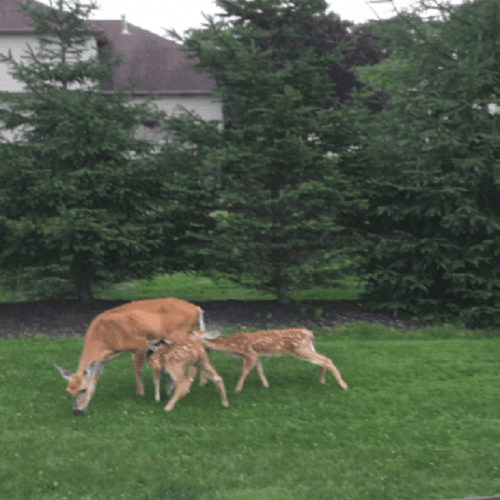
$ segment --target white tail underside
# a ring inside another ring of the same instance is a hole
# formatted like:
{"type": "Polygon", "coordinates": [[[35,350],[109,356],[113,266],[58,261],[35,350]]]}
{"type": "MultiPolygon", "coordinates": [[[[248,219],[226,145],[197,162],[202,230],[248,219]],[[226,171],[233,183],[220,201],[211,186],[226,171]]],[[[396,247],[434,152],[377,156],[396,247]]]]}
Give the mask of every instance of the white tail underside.
{"type": "Polygon", "coordinates": [[[200,330],[205,331],[206,331],[206,329],[204,321],[204,316],[203,318],[204,311],[203,311],[200,306],[199,311],[199,320],[200,330]]]}

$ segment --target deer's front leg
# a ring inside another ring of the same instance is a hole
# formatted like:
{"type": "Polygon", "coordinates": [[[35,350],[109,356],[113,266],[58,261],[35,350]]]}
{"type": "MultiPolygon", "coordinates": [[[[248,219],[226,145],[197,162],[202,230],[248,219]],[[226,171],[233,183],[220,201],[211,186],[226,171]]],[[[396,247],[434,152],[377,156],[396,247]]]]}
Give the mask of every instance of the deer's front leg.
{"type": "Polygon", "coordinates": [[[228,402],[224,384],[222,379],[208,361],[204,361],[201,371],[201,374],[204,374],[206,378],[210,378],[215,384],[220,394],[221,400],[222,405],[226,407],[228,406],[228,402]]]}
{"type": "Polygon", "coordinates": [[[142,381],[142,369],[146,355],[147,351],[146,352],[147,343],[144,350],[142,350],[133,352],[132,355],[133,358],[132,367],[134,371],[136,380],[136,390],[137,394],[143,396],[144,394],[144,387],[142,381]]]}
{"type": "MultiPolygon", "coordinates": [[[[189,369],[187,376],[191,381],[194,381],[197,371],[197,367],[194,365],[192,365],[189,369]]],[[[200,375],[200,383],[201,381],[201,373],[200,375]]]]}
{"type": "Polygon", "coordinates": [[[192,381],[187,377],[184,374],[185,367],[181,365],[172,365],[174,364],[168,366],[169,372],[175,381],[175,389],[174,394],[167,404],[164,409],[166,411],[171,411],[175,405],[178,400],[189,392],[192,381]]]}
{"type": "Polygon", "coordinates": [[[325,377],[326,371],[324,367],[320,367],[320,378],[319,380],[320,384],[325,384],[326,382],[325,377]]]}
{"type": "Polygon", "coordinates": [[[166,391],[169,396],[171,394],[173,390],[175,385],[175,381],[172,377],[168,371],[165,371],[167,379],[166,384],[166,391]]]}

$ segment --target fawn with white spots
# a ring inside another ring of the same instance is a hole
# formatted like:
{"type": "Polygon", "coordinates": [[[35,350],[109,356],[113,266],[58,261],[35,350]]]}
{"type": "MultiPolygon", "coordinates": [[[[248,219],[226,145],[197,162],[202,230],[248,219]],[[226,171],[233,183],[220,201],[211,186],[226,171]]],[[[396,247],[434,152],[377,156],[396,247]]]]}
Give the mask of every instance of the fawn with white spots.
{"type": "MultiPolygon", "coordinates": [[[[251,370],[255,368],[264,387],[270,386],[263,372],[260,362],[260,356],[275,356],[289,354],[300,359],[319,365],[321,369],[319,382],[325,385],[325,370],[330,371],[344,390],[348,389],[338,370],[331,360],[315,351],[314,333],[308,329],[296,328],[283,330],[268,330],[252,332],[238,333],[228,337],[222,338],[209,339],[204,337],[205,332],[199,331],[193,332],[203,347],[223,353],[235,359],[245,359],[235,391],[240,391],[247,376],[251,370]]],[[[206,379],[202,374],[200,378],[200,385],[205,385],[206,379]]]]}
{"type": "Polygon", "coordinates": [[[204,376],[210,378],[216,386],[220,394],[222,405],[227,407],[228,403],[223,380],[218,374],[209,362],[208,355],[205,350],[196,340],[188,339],[178,343],[172,343],[161,340],[147,353],[147,360],[153,372],[153,378],[155,386],[155,400],[160,402],[160,377],[162,372],[167,372],[173,380],[167,382],[167,393],[170,394],[175,383],[175,390],[174,394],[165,407],[165,411],[171,411],[178,400],[189,392],[196,370],[191,371],[192,366],[198,368],[204,376]],[[185,372],[190,372],[187,376],[185,372]]]}

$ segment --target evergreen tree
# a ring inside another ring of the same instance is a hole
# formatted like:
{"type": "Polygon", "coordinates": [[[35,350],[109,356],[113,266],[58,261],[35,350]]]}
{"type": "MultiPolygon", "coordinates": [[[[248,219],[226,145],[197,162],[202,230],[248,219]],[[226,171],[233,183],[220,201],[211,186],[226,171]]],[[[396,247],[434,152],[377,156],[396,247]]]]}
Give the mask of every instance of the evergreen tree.
{"type": "Polygon", "coordinates": [[[449,321],[455,318],[469,326],[500,325],[500,268],[498,259],[500,244],[500,214],[498,202],[500,198],[500,137],[498,133],[498,114],[491,105],[500,105],[500,60],[499,56],[500,8],[497,2],[479,0],[459,6],[440,5],[444,18],[427,27],[420,20],[413,25],[415,13],[400,20],[389,37],[399,40],[410,33],[419,33],[419,39],[395,56],[408,61],[399,75],[396,67],[389,68],[396,97],[365,133],[365,144],[354,156],[342,158],[343,170],[358,169],[360,184],[371,203],[367,215],[358,226],[359,231],[369,235],[362,272],[373,274],[362,300],[374,310],[402,312],[432,321],[449,321]]]}
{"type": "MultiPolygon", "coordinates": [[[[328,55],[340,45],[342,57],[326,61],[328,74],[331,81],[332,91],[337,100],[325,100],[322,105],[325,110],[333,107],[340,108],[344,102],[349,100],[351,92],[355,88],[360,90],[365,86],[358,78],[353,68],[364,70],[368,70],[386,57],[376,40],[380,38],[386,43],[386,38],[372,33],[372,24],[355,26],[351,21],[342,21],[336,13],[318,13],[312,16],[294,19],[294,23],[289,25],[289,29],[295,36],[281,41],[289,49],[298,49],[311,50],[318,57],[328,55]],[[309,36],[314,31],[315,37],[309,36]]],[[[188,38],[195,39],[203,45],[217,46],[217,38],[213,29],[190,29],[185,32],[188,38]]],[[[364,104],[373,112],[379,112],[390,97],[389,92],[381,91],[369,95],[365,100],[364,104]]],[[[230,36],[235,31],[225,22],[220,20],[213,24],[223,30],[226,36],[230,36]]],[[[223,75],[217,74],[217,84],[231,88],[229,82],[224,80],[223,75]]],[[[168,30],[171,39],[183,40],[174,30],[168,30]]],[[[286,51],[275,55],[278,60],[282,57],[287,57],[286,51]]],[[[232,110],[226,105],[226,114],[231,118],[232,110]]],[[[383,28],[376,31],[383,33],[383,28]]]]}
{"type": "Polygon", "coordinates": [[[30,17],[40,41],[40,49],[28,48],[26,63],[15,61],[10,53],[1,59],[9,63],[13,76],[25,84],[26,92],[19,95],[3,93],[0,120],[5,128],[20,135],[15,142],[1,144],[0,157],[0,268],[22,282],[37,283],[36,292],[41,294],[72,289],[82,301],[92,301],[91,283],[117,282],[127,278],[150,278],[159,266],[181,268],[176,242],[189,224],[183,218],[180,229],[173,218],[178,210],[171,198],[166,198],[165,167],[150,153],[154,145],[144,140],[135,139],[133,135],[143,116],[153,117],[147,101],[144,105],[130,105],[128,92],[117,92],[106,96],[101,93],[101,84],[121,61],[116,60],[103,64],[86,52],[91,45],[92,34],[85,21],[96,7],[94,3],[85,6],[76,0],[57,0],[56,6],[25,5],[21,9],[30,17]]]}
{"type": "MultiPolygon", "coordinates": [[[[216,228],[192,251],[204,254],[211,263],[213,276],[225,276],[236,282],[276,293],[279,302],[286,303],[294,291],[317,285],[330,286],[339,275],[333,270],[330,257],[344,246],[352,231],[341,222],[347,211],[364,206],[356,189],[339,173],[336,157],[329,157],[329,152],[342,150],[350,145],[350,121],[355,115],[345,115],[338,108],[339,97],[333,94],[334,87],[328,71],[332,64],[340,65],[350,45],[342,41],[319,54],[315,49],[318,38],[325,33],[319,25],[317,31],[299,28],[313,25],[315,16],[323,15],[327,5],[324,0],[258,0],[251,2],[240,0],[219,0],[219,4],[232,19],[226,22],[215,23],[209,18],[211,34],[192,36],[184,45],[199,61],[195,67],[210,74],[218,84],[217,94],[232,113],[216,143],[204,147],[203,168],[221,182],[217,194],[220,210],[216,212],[216,228]]],[[[177,127],[180,135],[187,130],[177,127]]]]}

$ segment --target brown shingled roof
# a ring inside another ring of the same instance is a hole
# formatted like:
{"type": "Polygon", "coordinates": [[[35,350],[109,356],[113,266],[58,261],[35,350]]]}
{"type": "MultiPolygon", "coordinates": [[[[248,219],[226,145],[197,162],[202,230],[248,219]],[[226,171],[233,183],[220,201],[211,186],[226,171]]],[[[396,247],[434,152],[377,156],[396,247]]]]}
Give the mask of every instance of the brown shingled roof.
{"type": "Polygon", "coordinates": [[[29,32],[34,30],[29,24],[30,19],[19,11],[17,10],[20,3],[28,3],[34,5],[40,5],[38,6],[50,8],[40,3],[33,0],[29,0],[22,2],[19,0],[0,0],[0,35],[4,32],[29,32]]]}
{"type": "MultiPolygon", "coordinates": [[[[157,35],[128,23],[128,30],[131,35],[122,35],[122,26],[121,21],[91,20],[87,24],[98,32],[98,41],[100,46],[110,45],[112,50],[112,58],[123,53],[124,63],[114,70],[113,82],[107,88],[111,90],[118,90],[127,85],[129,79],[138,83],[136,90],[143,91],[174,91],[194,93],[209,93],[214,86],[213,80],[205,73],[199,73],[190,67],[192,62],[175,42],[167,40],[157,35]]],[[[0,0],[0,36],[10,33],[27,34],[34,31],[29,24],[29,18],[17,10],[20,0],[0,0]]],[[[32,0],[28,1],[32,4],[44,5],[32,0]]]]}
{"type": "Polygon", "coordinates": [[[104,37],[111,46],[114,58],[119,54],[123,54],[124,64],[115,69],[114,78],[114,90],[123,88],[127,83],[129,79],[142,81],[136,90],[177,91],[208,91],[215,85],[207,74],[199,73],[190,67],[192,63],[177,43],[165,39],[148,31],[127,23],[130,35],[121,35],[122,28],[121,21],[89,21],[89,25],[103,33],[104,37]]]}

